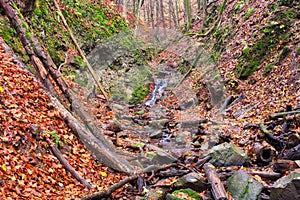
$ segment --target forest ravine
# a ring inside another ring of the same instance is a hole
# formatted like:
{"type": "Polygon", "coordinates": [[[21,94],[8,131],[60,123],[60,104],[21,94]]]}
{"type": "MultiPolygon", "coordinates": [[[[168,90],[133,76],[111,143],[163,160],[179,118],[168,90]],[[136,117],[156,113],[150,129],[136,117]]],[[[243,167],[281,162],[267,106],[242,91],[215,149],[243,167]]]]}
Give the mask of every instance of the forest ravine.
{"type": "MultiPolygon", "coordinates": [[[[217,172],[224,177],[223,184],[235,172],[241,169],[249,173],[256,171],[273,173],[276,163],[287,155],[291,144],[295,147],[300,144],[300,119],[299,115],[300,105],[300,24],[299,1],[216,1],[208,4],[206,13],[196,13],[196,4],[192,2],[195,15],[190,30],[183,26],[179,32],[204,48],[216,64],[220,78],[224,84],[224,100],[229,100],[227,104],[220,103],[219,107],[213,107],[206,80],[197,68],[192,70],[182,82],[193,89],[197,98],[196,109],[197,119],[206,119],[197,128],[197,133],[186,152],[181,152],[175,165],[167,169],[166,172],[188,170],[205,175],[204,168],[195,165],[205,158],[200,146],[212,142],[211,135],[216,135],[218,140],[215,145],[226,143],[234,144],[248,154],[247,162],[240,166],[217,166],[217,172]],[[262,144],[266,141],[276,147],[267,137],[267,132],[288,146],[277,149],[271,161],[264,163],[258,160],[254,147],[257,142],[262,144]],[[274,113],[291,112],[295,113],[274,117],[274,113]],[[225,106],[217,116],[218,108],[225,106]],[[226,3],[223,12],[219,9],[226,3]],[[209,29],[216,24],[212,31],[209,29]]],[[[0,199],[79,199],[88,194],[104,191],[129,176],[104,166],[72,131],[51,101],[49,94],[45,88],[29,70],[33,68],[15,32],[2,13],[0,48],[1,52],[0,75],[0,199]],[[56,146],[69,163],[93,188],[89,189],[75,179],[53,154],[51,146],[56,146]]],[[[81,47],[87,55],[102,38],[108,39],[126,27],[133,29],[132,24],[136,21],[133,13],[128,14],[128,19],[124,20],[116,5],[106,1],[98,5],[94,0],[84,4],[90,8],[104,9],[101,23],[102,29],[96,30],[92,28],[98,26],[89,21],[84,22],[80,17],[80,5],[73,7],[64,2],[60,4],[64,14],[68,13],[67,19],[79,40],[81,47]]],[[[127,125],[115,123],[116,115],[98,89],[85,106],[97,124],[102,127],[108,140],[119,149],[124,149],[133,156],[142,152],[147,154],[148,150],[142,149],[139,144],[145,144],[146,140],[130,136],[127,125]]],[[[38,38],[58,66],[65,61],[65,53],[76,49],[63,25],[52,29],[41,23],[46,13],[51,14],[56,24],[61,22],[55,10],[47,13],[52,1],[37,1],[35,12],[26,18],[30,30],[36,29],[38,38]]],[[[160,199],[150,186],[167,188],[162,194],[175,192],[174,184],[181,176],[168,177],[155,172],[138,175],[137,179],[145,182],[133,181],[112,193],[107,199],[160,199]],[[138,188],[145,185],[145,190],[138,188]]],[[[175,70],[191,64],[167,49],[153,53],[152,49],[142,49],[137,56],[125,55],[125,59],[134,60],[133,66],[142,63],[154,68],[163,63],[171,69],[175,70]]],[[[183,115],[188,115],[173,95],[157,103],[167,108],[166,116],[168,127],[176,135],[176,124],[180,121],[192,121],[194,112],[183,119],[183,115]]],[[[85,98],[79,84],[75,81],[77,70],[86,67],[78,53],[74,53],[77,60],[62,67],[62,76],[70,87],[77,89],[79,97],[85,98]]],[[[138,105],[129,111],[137,122],[150,123],[148,116],[153,114],[145,107],[138,105]]],[[[265,187],[259,197],[267,198],[270,194],[270,189],[276,180],[253,175],[253,179],[258,181],[265,187]]],[[[296,161],[300,159],[298,151],[298,157],[291,159],[290,168],[280,172],[280,178],[300,169],[296,161]]],[[[203,199],[212,199],[213,195],[208,188],[196,193],[203,199]]],[[[160,137],[146,141],[158,145],[160,137]]],[[[109,87],[105,80],[109,76],[102,79],[105,90],[109,87]]],[[[150,94],[154,87],[150,84],[147,90],[150,94]]],[[[145,19],[141,26],[150,26],[145,19]]],[[[140,102],[144,102],[150,97],[146,95],[140,102]]],[[[177,195],[178,198],[188,199],[188,197],[177,195]]],[[[49,24],[54,23],[49,17],[49,24]]],[[[115,62],[116,67],[121,63],[115,62]]],[[[147,0],[143,6],[147,6],[147,0]]]]}

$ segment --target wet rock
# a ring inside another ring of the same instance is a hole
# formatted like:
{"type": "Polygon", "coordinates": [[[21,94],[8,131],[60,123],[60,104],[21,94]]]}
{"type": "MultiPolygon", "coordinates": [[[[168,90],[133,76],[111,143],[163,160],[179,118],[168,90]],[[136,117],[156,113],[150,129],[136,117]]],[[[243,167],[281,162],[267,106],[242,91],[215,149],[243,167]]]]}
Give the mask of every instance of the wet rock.
{"type": "Polygon", "coordinates": [[[185,175],[177,180],[177,182],[173,185],[177,188],[190,188],[198,192],[201,192],[205,190],[206,188],[205,179],[201,174],[193,172],[185,175]]]}
{"type": "Polygon", "coordinates": [[[284,157],[285,159],[294,160],[300,160],[300,144],[296,146],[288,151],[284,157]]]}
{"type": "Polygon", "coordinates": [[[180,146],[188,147],[191,143],[191,133],[187,131],[183,131],[183,132],[178,133],[178,135],[176,135],[176,144],[180,146]]]}
{"type": "Polygon", "coordinates": [[[162,137],[163,136],[163,132],[160,130],[156,130],[158,131],[155,131],[151,133],[150,133],[149,137],[152,139],[158,139],[162,137]]]}
{"type": "Polygon", "coordinates": [[[169,120],[167,119],[158,119],[160,120],[155,120],[151,121],[149,125],[152,129],[157,129],[155,130],[159,129],[159,130],[165,127],[165,126],[169,120]]]}
{"type": "Polygon", "coordinates": [[[122,131],[122,129],[121,124],[115,121],[112,121],[111,123],[107,125],[105,129],[109,131],[111,131],[116,133],[122,131]]]}
{"type": "Polygon", "coordinates": [[[195,98],[191,98],[186,101],[181,102],[180,107],[179,105],[180,110],[187,110],[188,109],[197,103],[196,99],[195,98]]]}
{"type": "Polygon", "coordinates": [[[204,141],[202,145],[201,144],[201,149],[204,150],[209,150],[213,147],[219,142],[219,138],[218,135],[214,134],[212,134],[208,135],[209,136],[205,135],[201,136],[201,140],[203,140],[204,141]]]}
{"type": "Polygon", "coordinates": [[[287,176],[283,177],[274,183],[273,187],[271,190],[270,195],[270,199],[275,200],[290,199],[288,200],[296,199],[300,199],[300,169],[298,169],[293,172],[292,172],[287,176]]]}
{"type": "Polygon", "coordinates": [[[169,164],[177,160],[176,159],[176,158],[163,152],[164,151],[157,151],[157,153],[152,159],[152,163],[161,164],[169,164]]]}
{"type": "Polygon", "coordinates": [[[199,148],[201,146],[199,141],[196,141],[192,143],[194,147],[195,148],[199,148]]]}
{"type": "Polygon", "coordinates": [[[228,179],[226,183],[227,191],[231,194],[234,199],[245,200],[256,200],[260,194],[263,188],[262,184],[255,180],[244,171],[240,170],[233,175],[228,179]]]}
{"type": "Polygon", "coordinates": [[[247,160],[248,159],[247,155],[248,154],[234,144],[226,143],[224,143],[213,147],[211,150],[210,156],[213,158],[209,161],[215,166],[240,166],[244,164],[247,160]]]}
{"type": "Polygon", "coordinates": [[[145,199],[157,200],[166,199],[164,198],[167,192],[168,192],[168,188],[157,187],[155,188],[150,188],[149,190],[145,190],[145,196],[144,194],[145,199]]]}

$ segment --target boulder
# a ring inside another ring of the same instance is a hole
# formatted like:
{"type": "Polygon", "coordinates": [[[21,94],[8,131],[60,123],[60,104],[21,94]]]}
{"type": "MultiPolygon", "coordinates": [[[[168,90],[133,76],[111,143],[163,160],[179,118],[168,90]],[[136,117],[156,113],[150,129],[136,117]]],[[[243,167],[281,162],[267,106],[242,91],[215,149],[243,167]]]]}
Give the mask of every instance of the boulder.
{"type": "Polygon", "coordinates": [[[243,151],[243,150],[232,143],[225,143],[212,147],[211,152],[209,155],[210,156],[213,158],[209,162],[215,166],[240,166],[244,164],[247,160],[248,158],[247,153],[243,151]]]}
{"type": "Polygon", "coordinates": [[[290,200],[295,199],[300,199],[300,169],[298,169],[288,174],[290,175],[280,178],[279,180],[275,182],[271,190],[270,195],[270,199],[275,200],[279,200],[286,199],[290,200]]]}
{"type": "Polygon", "coordinates": [[[244,171],[240,170],[234,174],[228,179],[226,183],[227,191],[231,194],[234,199],[243,200],[256,200],[260,194],[263,188],[262,184],[259,182],[255,180],[244,171]]]}

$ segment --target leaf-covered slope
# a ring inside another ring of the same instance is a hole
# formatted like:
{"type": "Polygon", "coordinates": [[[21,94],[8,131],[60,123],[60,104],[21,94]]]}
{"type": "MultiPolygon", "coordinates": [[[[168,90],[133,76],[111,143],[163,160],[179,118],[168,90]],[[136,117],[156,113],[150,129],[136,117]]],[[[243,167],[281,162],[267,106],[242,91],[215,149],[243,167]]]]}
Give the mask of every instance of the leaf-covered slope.
{"type": "Polygon", "coordinates": [[[53,156],[49,147],[51,145],[59,145],[61,151],[70,164],[84,179],[93,184],[98,184],[94,190],[105,188],[122,177],[110,174],[105,167],[100,164],[95,162],[91,154],[84,146],[77,137],[73,135],[65,124],[59,113],[50,102],[47,93],[42,90],[40,83],[36,81],[32,74],[21,67],[12,54],[8,53],[3,40],[1,38],[0,53],[0,144],[0,198],[9,199],[64,199],[68,198],[73,199],[80,198],[83,194],[89,191],[75,179],[71,175],[57,159],[53,156]]]}
{"type": "Polygon", "coordinates": [[[218,64],[219,70],[225,82],[227,93],[235,95],[246,94],[246,100],[242,103],[236,105],[236,111],[244,107],[257,105],[246,115],[258,119],[266,118],[269,113],[285,109],[285,106],[290,104],[293,106],[300,102],[300,87],[299,82],[300,74],[299,69],[300,43],[300,5],[299,1],[283,1],[227,1],[219,24],[210,34],[205,37],[200,37],[199,33],[205,32],[211,27],[219,12],[222,1],[218,1],[210,5],[207,10],[206,16],[200,15],[205,20],[199,20],[195,22],[192,31],[199,38],[197,39],[207,44],[207,48],[218,64]]]}

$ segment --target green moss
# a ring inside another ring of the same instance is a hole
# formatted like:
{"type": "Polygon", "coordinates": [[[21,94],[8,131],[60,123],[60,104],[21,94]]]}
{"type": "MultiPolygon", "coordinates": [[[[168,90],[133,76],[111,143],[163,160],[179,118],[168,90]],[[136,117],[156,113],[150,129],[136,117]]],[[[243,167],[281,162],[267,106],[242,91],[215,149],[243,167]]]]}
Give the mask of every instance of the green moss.
{"type": "MultiPolygon", "coordinates": [[[[105,7],[101,2],[90,3],[84,0],[72,1],[64,0],[60,1],[62,13],[66,19],[66,20],[82,49],[87,53],[95,46],[97,40],[103,40],[112,36],[122,30],[128,28],[128,26],[120,16],[109,8],[105,7]]],[[[47,0],[37,0],[36,7],[32,16],[28,21],[30,28],[35,35],[39,38],[41,43],[45,46],[57,66],[64,61],[65,53],[69,48],[77,49],[74,44],[62,22],[61,15],[55,8],[53,1],[47,0]]]]}
{"type": "Polygon", "coordinates": [[[231,37],[231,38],[235,37],[231,34],[233,34],[232,27],[230,25],[224,24],[225,25],[221,25],[215,30],[214,34],[215,40],[213,48],[215,53],[216,60],[218,60],[219,56],[224,49],[225,49],[226,45],[227,39],[231,37]]]}
{"type": "Polygon", "coordinates": [[[275,62],[271,62],[273,63],[269,63],[265,66],[264,73],[265,75],[269,74],[272,70],[274,68],[275,62]]]}
{"type": "Polygon", "coordinates": [[[291,36],[291,32],[289,31],[291,27],[292,21],[296,19],[300,12],[296,6],[295,8],[289,8],[283,9],[276,14],[270,21],[266,26],[261,29],[261,37],[254,40],[253,45],[249,47],[245,53],[245,48],[242,54],[239,58],[239,62],[236,68],[237,73],[239,78],[244,79],[250,76],[253,72],[257,70],[258,68],[270,53],[272,49],[278,45],[280,41],[287,42],[291,36]]]}
{"type": "Polygon", "coordinates": [[[247,20],[251,15],[253,11],[253,8],[249,8],[246,13],[244,17],[245,20],[247,20]]]}
{"type": "Polygon", "coordinates": [[[236,15],[240,9],[244,6],[244,1],[242,0],[240,0],[235,7],[235,10],[234,8],[236,15]]]}
{"type": "Polygon", "coordinates": [[[138,104],[142,102],[142,100],[143,100],[148,96],[149,92],[149,84],[145,84],[145,85],[139,87],[132,93],[132,97],[129,101],[130,104],[138,104]]]}
{"type": "Polygon", "coordinates": [[[10,25],[9,21],[5,18],[2,18],[0,24],[0,35],[4,40],[7,44],[23,61],[23,62],[28,63],[30,59],[26,53],[25,49],[24,49],[20,40],[15,30],[16,29],[11,28],[10,25]]]}
{"type": "Polygon", "coordinates": [[[178,194],[182,193],[186,194],[191,198],[195,199],[196,200],[200,200],[202,199],[199,194],[198,194],[194,191],[188,188],[186,189],[175,190],[172,194],[178,194]]]}
{"type": "Polygon", "coordinates": [[[293,4],[294,0],[280,0],[279,3],[279,5],[284,6],[291,6],[293,4]]]}
{"type": "Polygon", "coordinates": [[[300,56],[300,46],[299,43],[296,47],[296,51],[295,49],[297,57],[299,54],[300,56]]]}

